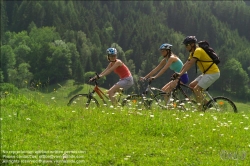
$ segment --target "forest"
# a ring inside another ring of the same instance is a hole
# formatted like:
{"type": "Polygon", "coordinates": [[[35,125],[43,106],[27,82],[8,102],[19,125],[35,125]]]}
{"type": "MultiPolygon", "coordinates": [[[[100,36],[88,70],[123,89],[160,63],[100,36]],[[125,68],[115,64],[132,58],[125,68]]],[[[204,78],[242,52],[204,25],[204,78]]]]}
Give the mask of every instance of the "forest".
{"type": "MultiPolygon", "coordinates": [[[[104,70],[108,64],[106,52],[106,48],[115,47],[118,51],[118,57],[130,68],[136,83],[140,76],[144,76],[156,66],[162,58],[158,48],[164,43],[169,43],[173,45],[172,51],[185,63],[188,57],[188,53],[182,43],[186,36],[193,35],[199,40],[207,40],[217,53],[222,61],[219,65],[221,73],[221,78],[212,85],[212,89],[224,93],[228,93],[242,100],[250,101],[250,34],[250,3],[242,0],[222,1],[121,1],[35,1],[19,0],[13,1],[1,0],[1,55],[0,84],[11,84],[18,88],[23,88],[38,83],[45,85],[53,84],[72,79],[77,83],[87,83],[89,77],[104,70]]],[[[161,87],[169,81],[173,72],[168,70],[164,75],[154,81],[154,86],[161,87]]],[[[102,80],[101,87],[108,88],[118,80],[117,75],[111,74],[102,80]]],[[[191,81],[201,73],[195,73],[195,66],[188,73],[191,81]]]]}

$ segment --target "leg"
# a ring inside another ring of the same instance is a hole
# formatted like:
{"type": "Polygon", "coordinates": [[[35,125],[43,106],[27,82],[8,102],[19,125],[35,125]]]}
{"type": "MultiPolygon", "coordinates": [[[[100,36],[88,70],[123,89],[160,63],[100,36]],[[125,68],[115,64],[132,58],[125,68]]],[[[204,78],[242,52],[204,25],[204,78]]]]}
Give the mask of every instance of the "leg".
{"type": "Polygon", "coordinates": [[[202,107],[203,103],[203,99],[202,90],[204,89],[197,84],[193,89],[194,89],[194,91],[196,98],[197,103],[200,103],[202,107]]]}
{"type": "Polygon", "coordinates": [[[189,87],[193,89],[194,89],[194,88],[198,83],[199,82],[195,80],[193,81],[189,84],[189,87]]]}
{"type": "Polygon", "coordinates": [[[202,105],[207,103],[207,101],[202,95],[202,90],[205,90],[210,86],[220,77],[220,73],[216,73],[214,74],[206,74],[199,76],[198,78],[200,77],[200,79],[197,79],[198,83],[194,88],[194,92],[196,96],[197,100],[197,102],[202,104],[202,105]]]}
{"type": "Polygon", "coordinates": [[[164,99],[166,103],[166,105],[169,101],[170,94],[171,92],[176,86],[178,82],[178,80],[175,80],[171,81],[164,86],[161,90],[167,93],[168,94],[164,95],[164,99]]]}
{"type": "Polygon", "coordinates": [[[120,90],[121,86],[117,84],[116,84],[110,88],[107,93],[108,93],[108,95],[113,105],[116,105],[117,103],[115,96],[114,96],[116,92],[118,92],[120,90]]]}

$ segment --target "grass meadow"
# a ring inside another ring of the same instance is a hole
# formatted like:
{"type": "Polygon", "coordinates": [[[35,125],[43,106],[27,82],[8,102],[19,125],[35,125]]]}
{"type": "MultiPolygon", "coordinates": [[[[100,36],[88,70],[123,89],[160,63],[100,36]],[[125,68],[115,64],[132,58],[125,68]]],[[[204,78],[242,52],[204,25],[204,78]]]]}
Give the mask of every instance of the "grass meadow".
{"type": "Polygon", "coordinates": [[[157,110],[157,108],[150,110],[138,110],[121,107],[78,108],[69,107],[66,105],[70,97],[75,93],[86,91],[87,86],[79,85],[75,86],[69,81],[62,85],[58,84],[42,91],[31,91],[27,89],[22,89],[18,95],[9,95],[5,98],[1,98],[1,115],[0,119],[1,127],[1,144],[0,165],[99,165],[142,166],[160,165],[201,166],[199,165],[219,166],[238,165],[247,166],[250,162],[250,103],[236,103],[239,113],[234,113],[230,112],[226,113],[198,112],[193,111],[187,112],[183,112],[174,110],[168,111],[157,110]]]}

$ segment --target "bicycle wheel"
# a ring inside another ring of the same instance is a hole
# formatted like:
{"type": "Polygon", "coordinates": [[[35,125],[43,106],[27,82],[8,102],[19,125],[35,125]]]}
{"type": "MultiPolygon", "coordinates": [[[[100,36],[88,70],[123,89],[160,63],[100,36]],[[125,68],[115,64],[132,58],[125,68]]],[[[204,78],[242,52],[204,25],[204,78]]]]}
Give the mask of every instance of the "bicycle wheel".
{"type": "Polygon", "coordinates": [[[133,94],[134,95],[130,95],[124,99],[123,98],[122,105],[123,106],[125,106],[129,108],[129,109],[144,110],[149,108],[149,106],[146,100],[144,100],[144,99],[141,95],[133,94]]]}
{"type": "Polygon", "coordinates": [[[98,101],[93,97],[91,97],[90,99],[89,94],[78,94],[74,96],[73,96],[69,101],[67,105],[70,106],[72,106],[80,108],[86,107],[84,108],[93,107],[91,108],[95,107],[98,107],[99,105],[98,101]]]}
{"type": "Polygon", "coordinates": [[[236,105],[229,99],[225,97],[221,96],[217,96],[219,97],[215,97],[207,103],[204,109],[206,110],[213,111],[213,110],[219,112],[232,112],[236,113],[238,112],[237,109],[236,105]]]}

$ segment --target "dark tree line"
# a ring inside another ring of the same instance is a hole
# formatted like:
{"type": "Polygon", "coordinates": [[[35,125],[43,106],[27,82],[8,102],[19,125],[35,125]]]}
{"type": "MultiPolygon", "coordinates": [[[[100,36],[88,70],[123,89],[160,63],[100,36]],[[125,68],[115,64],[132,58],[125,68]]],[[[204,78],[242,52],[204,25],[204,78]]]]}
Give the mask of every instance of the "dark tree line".
{"type": "MultiPolygon", "coordinates": [[[[217,90],[229,92],[243,98],[250,97],[249,77],[250,73],[250,30],[250,6],[243,1],[205,1],[128,1],[14,1],[2,1],[1,0],[1,82],[9,82],[20,88],[24,86],[24,82],[33,80],[48,83],[55,83],[69,79],[73,79],[79,82],[85,82],[89,72],[101,72],[107,65],[105,50],[112,46],[118,49],[118,56],[131,68],[136,81],[139,76],[144,75],[157,65],[161,57],[158,49],[161,44],[167,42],[173,44],[173,52],[179,56],[185,62],[188,54],[181,44],[186,35],[195,35],[200,40],[206,39],[220,56],[222,61],[220,65],[221,77],[212,87],[217,90]]],[[[155,85],[160,87],[168,81],[171,71],[167,71],[162,78],[155,81],[155,85]]],[[[102,86],[107,87],[118,79],[111,74],[102,86]]],[[[192,80],[196,75],[195,70],[191,70],[189,74],[192,80]]]]}

